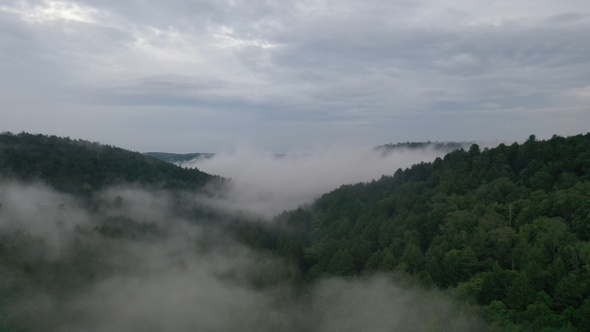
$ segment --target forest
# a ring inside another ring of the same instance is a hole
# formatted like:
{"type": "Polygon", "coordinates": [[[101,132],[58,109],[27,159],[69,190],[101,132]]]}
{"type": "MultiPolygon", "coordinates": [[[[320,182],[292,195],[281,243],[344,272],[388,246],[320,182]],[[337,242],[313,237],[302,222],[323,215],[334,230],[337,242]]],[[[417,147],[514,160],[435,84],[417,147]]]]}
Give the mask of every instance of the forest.
{"type": "Polygon", "coordinates": [[[494,148],[481,150],[475,143],[467,151],[456,150],[430,163],[422,163],[372,182],[347,185],[324,195],[309,207],[283,213],[276,222],[288,225],[291,231],[270,231],[262,225],[235,224],[249,245],[270,250],[296,261],[306,281],[329,275],[352,276],[379,273],[400,273],[421,287],[443,289],[473,306],[496,331],[585,331],[590,330],[590,166],[590,134],[566,137],[555,136],[546,141],[539,141],[532,135],[523,144],[501,145],[494,148]]]}
{"type": "Polygon", "coordinates": [[[383,324],[369,328],[380,332],[401,329],[409,331],[590,331],[590,134],[539,140],[532,135],[524,142],[481,149],[478,145],[451,151],[442,158],[396,170],[372,182],[344,185],[293,211],[286,211],[270,220],[254,219],[202,204],[202,198],[219,196],[231,181],[193,169],[184,168],[131,151],[80,140],[40,135],[3,133],[0,140],[0,331],[70,330],[121,331],[132,329],[160,330],[230,330],[336,331],[346,321],[351,332],[385,309],[383,324]],[[173,307],[208,301],[213,311],[241,313],[221,323],[206,320],[208,316],[168,312],[149,301],[173,307]],[[355,302],[380,305],[369,313],[358,307],[349,307],[355,302]],[[142,309],[109,315],[111,309],[134,305],[142,309]],[[128,302],[111,300],[119,291],[128,295],[128,302]],[[212,293],[190,292],[196,285],[203,285],[212,293]],[[156,293],[160,288],[178,294],[178,298],[156,293]],[[128,325],[139,317],[148,317],[143,324],[128,325]],[[405,314],[387,314],[388,306],[405,314]],[[96,294],[112,294],[105,300],[96,294]],[[341,316],[347,309],[355,315],[341,316]],[[402,299],[401,306],[390,299],[402,299]],[[374,300],[387,295],[388,301],[374,300]]]}
{"type": "Polygon", "coordinates": [[[6,133],[0,134],[0,175],[4,179],[14,179],[22,181],[42,180],[57,190],[78,195],[90,194],[95,191],[107,186],[123,182],[129,183],[134,182],[159,186],[169,189],[189,189],[199,187],[212,180],[214,176],[195,170],[188,170],[142,154],[111,146],[83,140],[57,137],[38,134],[23,133],[18,134],[6,133]]]}

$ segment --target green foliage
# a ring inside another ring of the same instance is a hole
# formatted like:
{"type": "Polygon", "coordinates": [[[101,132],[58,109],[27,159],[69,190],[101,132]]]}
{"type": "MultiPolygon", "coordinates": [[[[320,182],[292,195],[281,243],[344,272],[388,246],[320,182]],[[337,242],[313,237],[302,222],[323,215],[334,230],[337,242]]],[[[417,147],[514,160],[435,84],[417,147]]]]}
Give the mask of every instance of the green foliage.
{"type": "Polygon", "coordinates": [[[455,150],[431,163],[421,163],[374,182],[344,186],[321,197],[309,208],[309,216],[304,222],[306,231],[298,234],[309,258],[300,264],[304,278],[312,279],[322,275],[345,275],[393,271],[411,276],[424,285],[432,284],[449,289],[460,298],[478,305],[494,330],[503,331],[587,331],[590,291],[590,203],[590,134],[565,138],[556,136],[546,141],[537,140],[532,134],[524,144],[501,145],[490,149],[472,145],[468,151],[455,150]]]}
{"type": "MultiPolygon", "coordinates": [[[[495,331],[590,331],[590,174],[590,134],[565,138],[556,136],[543,142],[531,135],[524,144],[501,145],[490,149],[472,145],[468,151],[455,150],[431,163],[421,163],[369,183],[346,185],[319,198],[313,205],[281,214],[272,223],[235,221],[224,225],[226,229],[252,248],[283,258],[291,268],[287,274],[255,275],[255,287],[279,282],[282,277],[296,283],[312,282],[322,276],[358,276],[377,272],[403,274],[412,278],[417,284],[442,288],[476,307],[495,331]]],[[[62,191],[83,195],[119,181],[144,183],[165,188],[192,189],[201,186],[213,177],[195,170],[187,170],[140,154],[87,142],[29,134],[2,134],[0,138],[0,175],[20,180],[41,179],[62,191]]],[[[16,234],[4,235],[0,242],[0,270],[11,283],[1,289],[0,306],[7,305],[17,292],[35,292],[37,287],[50,291],[57,281],[61,292],[72,283],[98,277],[108,272],[108,265],[92,261],[105,256],[91,254],[96,248],[86,248],[80,241],[70,261],[50,264],[38,259],[45,249],[42,241],[24,233],[17,236],[24,241],[12,241],[16,234]],[[78,275],[76,280],[60,279],[59,275],[78,275]],[[43,282],[40,276],[50,276],[43,282]]],[[[116,241],[143,239],[161,231],[143,222],[108,217],[95,228],[79,235],[116,241]]]]}
{"type": "Polygon", "coordinates": [[[75,140],[53,136],[37,135],[22,133],[16,135],[9,133],[2,133],[0,137],[0,176],[4,178],[10,178],[22,181],[30,181],[41,180],[60,191],[76,194],[89,194],[93,191],[113,184],[130,183],[148,184],[168,189],[196,190],[215,177],[195,169],[187,169],[138,153],[111,146],[80,140],[75,140]]]}

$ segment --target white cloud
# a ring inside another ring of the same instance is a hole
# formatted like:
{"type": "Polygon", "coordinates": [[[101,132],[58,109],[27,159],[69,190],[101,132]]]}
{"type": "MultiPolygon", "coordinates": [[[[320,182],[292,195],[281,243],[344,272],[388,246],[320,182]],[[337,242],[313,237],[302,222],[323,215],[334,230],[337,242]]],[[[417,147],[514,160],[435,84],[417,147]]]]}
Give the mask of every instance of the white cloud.
{"type": "Polygon", "coordinates": [[[586,101],[590,100],[590,85],[587,86],[578,88],[573,88],[566,91],[566,94],[586,101]]]}
{"type": "Polygon", "coordinates": [[[16,14],[29,23],[45,23],[55,21],[69,21],[85,23],[96,23],[95,17],[98,11],[92,7],[81,5],[79,3],[71,1],[49,0],[42,0],[40,4],[33,5],[26,1],[21,1],[11,6],[0,6],[0,11],[16,14]]]}
{"type": "Polygon", "coordinates": [[[258,47],[264,49],[270,49],[279,46],[270,42],[258,39],[247,39],[236,37],[233,29],[226,26],[221,26],[218,32],[213,32],[213,37],[218,39],[217,46],[221,48],[233,48],[254,47],[258,47]]]}

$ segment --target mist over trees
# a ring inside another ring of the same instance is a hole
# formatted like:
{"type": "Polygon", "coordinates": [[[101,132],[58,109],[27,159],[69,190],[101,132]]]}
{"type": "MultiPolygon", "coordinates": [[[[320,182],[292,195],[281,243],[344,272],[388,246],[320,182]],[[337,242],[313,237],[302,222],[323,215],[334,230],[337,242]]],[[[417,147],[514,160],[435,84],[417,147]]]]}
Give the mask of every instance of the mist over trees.
{"type": "Polygon", "coordinates": [[[437,151],[441,151],[445,153],[452,152],[450,151],[458,150],[470,145],[469,143],[457,142],[411,142],[397,143],[395,144],[391,143],[378,146],[374,149],[387,153],[393,151],[403,149],[425,149],[430,148],[437,151]]]}
{"type": "Polygon", "coordinates": [[[282,212],[296,209],[300,206],[311,203],[325,193],[336,189],[342,185],[371,181],[385,175],[393,174],[397,168],[407,168],[414,164],[433,160],[438,157],[442,157],[449,151],[461,148],[464,143],[407,143],[377,147],[348,145],[344,146],[318,147],[304,151],[288,151],[281,155],[258,150],[249,146],[241,146],[234,151],[218,153],[212,158],[199,158],[180,165],[196,168],[231,179],[231,184],[225,188],[223,197],[217,197],[209,203],[219,205],[226,210],[231,209],[256,217],[270,219],[282,212]]]}
{"type": "Polygon", "coordinates": [[[214,157],[214,153],[194,153],[180,154],[176,153],[156,152],[146,152],[142,154],[152,157],[165,161],[172,163],[178,163],[187,162],[194,159],[204,158],[206,159],[214,157]]]}
{"type": "Polygon", "coordinates": [[[246,237],[251,245],[263,245],[297,262],[306,277],[312,280],[331,275],[347,276],[370,275],[376,273],[399,273],[409,276],[412,283],[421,287],[443,289],[475,307],[495,330],[533,331],[550,330],[585,331],[590,329],[590,218],[590,174],[590,134],[565,138],[556,136],[546,141],[539,141],[532,135],[524,144],[500,145],[495,148],[481,150],[476,143],[466,150],[454,151],[430,163],[421,163],[376,181],[345,186],[324,195],[309,208],[290,212],[278,217],[276,222],[291,225],[290,235],[266,235],[266,242],[246,237]]]}
{"type": "Polygon", "coordinates": [[[0,331],[197,331],[442,331],[586,331],[590,329],[590,201],[590,134],[540,141],[531,135],[526,142],[481,149],[477,144],[395,171],[376,180],[341,186],[307,205],[267,219],[237,212],[226,200],[232,181],[114,147],[53,136],[4,133],[0,137],[0,331]]]}
{"type": "Polygon", "coordinates": [[[388,276],[358,279],[323,278],[319,283],[307,283],[297,264],[268,250],[248,245],[236,226],[257,222],[246,217],[203,202],[205,197],[222,196],[227,184],[217,177],[151,159],[132,152],[88,142],[25,133],[17,135],[5,134],[3,143],[2,176],[0,187],[0,331],[195,331],[351,331],[363,326],[376,331],[393,328],[411,331],[428,331],[434,326],[447,326],[452,330],[467,331],[483,325],[480,319],[442,293],[421,291],[404,286],[388,276]],[[94,163],[106,169],[97,171],[94,183],[85,177],[93,168],[67,160],[78,155],[77,161],[95,157],[94,163]],[[157,181],[134,176],[138,168],[151,170],[160,176],[157,181]],[[381,305],[384,309],[377,313],[373,307],[349,302],[356,297],[363,301],[381,305]],[[43,166],[40,155],[48,157],[54,165],[43,166]],[[34,164],[24,166],[23,158],[34,164]],[[112,159],[101,160],[103,154],[112,159]]]}

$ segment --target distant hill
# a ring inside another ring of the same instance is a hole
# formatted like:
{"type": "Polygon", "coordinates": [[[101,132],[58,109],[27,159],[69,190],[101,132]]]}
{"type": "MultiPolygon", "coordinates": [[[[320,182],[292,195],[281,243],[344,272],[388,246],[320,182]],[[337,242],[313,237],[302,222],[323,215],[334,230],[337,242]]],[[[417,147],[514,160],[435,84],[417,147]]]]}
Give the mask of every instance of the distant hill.
{"type": "Polygon", "coordinates": [[[0,176],[5,179],[16,179],[22,181],[41,180],[61,191],[72,193],[87,193],[105,186],[121,183],[131,183],[148,184],[169,189],[197,189],[216,177],[198,170],[183,168],[143,154],[111,146],[83,140],[37,134],[22,133],[18,134],[2,133],[0,137],[0,176]]]}
{"type": "Polygon", "coordinates": [[[463,142],[408,142],[392,144],[392,143],[387,144],[378,146],[375,149],[384,153],[387,153],[395,150],[408,149],[412,150],[421,149],[432,149],[437,151],[446,152],[446,153],[464,148],[468,148],[473,143],[463,142]]]}
{"type": "MultiPolygon", "coordinates": [[[[448,152],[464,148],[468,148],[472,143],[464,142],[407,142],[394,144],[390,143],[375,147],[374,149],[382,152],[385,154],[395,150],[408,149],[412,150],[419,149],[432,149],[437,151],[448,152]]],[[[215,153],[188,153],[184,154],[161,152],[145,152],[144,155],[152,157],[171,163],[181,163],[190,161],[194,159],[207,159],[215,157],[215,153]]],[[[282,158],[287,155],[283,153],[273,155],[276,158],[282,158]]]]}
{"type": "Polygon", "coordinates": [[[191,153],[183,154],[160,152],[145,152],[144,155],[159,159],[167,162],[177,164],[175,163],[180,163],[187,162],[194,159],[208,159],[213,157],[216,155],[213,153],[191,153]]]}

